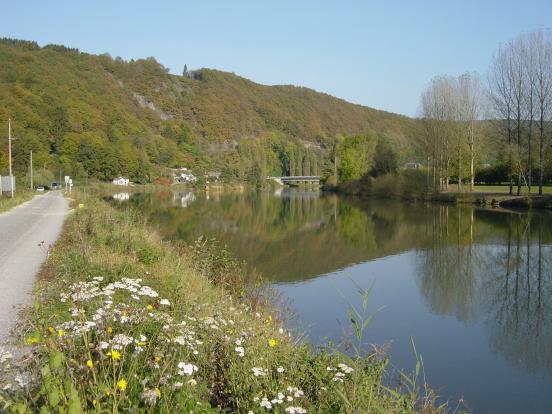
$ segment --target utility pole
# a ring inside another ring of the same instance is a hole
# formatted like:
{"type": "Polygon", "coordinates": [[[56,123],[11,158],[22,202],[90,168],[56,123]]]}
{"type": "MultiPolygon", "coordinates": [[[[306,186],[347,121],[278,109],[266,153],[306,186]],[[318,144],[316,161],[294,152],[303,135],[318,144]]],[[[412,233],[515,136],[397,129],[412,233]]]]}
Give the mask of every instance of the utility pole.
{"type": "Polygon", "coordinates": [[[30,189],[33,190],[33,154],[31,149],[30,152],[30,189]]]}
{"type": "Polygon", "coordinates": [[[11,139],[12,141],[11,134],[11,118],[9,118],[8,123],[8,138],[9,146],[8,144],[9,160],[9,172],[11,188],[11,196],[13,199],[14,195],[14,185],[12,171],[12,166],[11,145],[11,139]]]}

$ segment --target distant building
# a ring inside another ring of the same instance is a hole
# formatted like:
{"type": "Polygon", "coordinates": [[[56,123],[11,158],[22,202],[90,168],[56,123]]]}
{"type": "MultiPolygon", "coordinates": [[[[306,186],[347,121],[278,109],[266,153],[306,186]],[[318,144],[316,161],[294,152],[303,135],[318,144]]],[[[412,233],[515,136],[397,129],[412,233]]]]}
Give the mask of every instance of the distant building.
{"type": "Polygon", "coordinates": [[[422,164],[414,162],[410,162],[405,164],[404,163],[403,169],[413,170],[417,170],[422,168],[423,167],[422,164]]]}
{"type": "Polygon", "coordinates": [[[129,179],[125,178],[121,176],[122,177],[120,177],[113,179],[112,183],[115,185],[124,186],[128,186],[130,182],[129,179]]]}
{"type": "Polygon", "coordinates": [[[177,168],[171,169],[173,178],[173,182],[184,183],[194,183],[197,181],[197,177],[193,174],[191,170],[186,167],[179,167],[181,168],[177,168]]]}
{"type": "Polygon", "coordinates": [[[182,172],[179,174],[175,174],[174,178],[176,182],[185,183],[194,183],[197,181],[197,177],[190,172],[186,173],[187,172],[182,172]]]}
{"type": "Polygon", "coordinates": [[[220,172],[216,171],[210,171],[205,174],[205,178],[209,180],[218,181],[219,181],[221,174],[220,172]]]}

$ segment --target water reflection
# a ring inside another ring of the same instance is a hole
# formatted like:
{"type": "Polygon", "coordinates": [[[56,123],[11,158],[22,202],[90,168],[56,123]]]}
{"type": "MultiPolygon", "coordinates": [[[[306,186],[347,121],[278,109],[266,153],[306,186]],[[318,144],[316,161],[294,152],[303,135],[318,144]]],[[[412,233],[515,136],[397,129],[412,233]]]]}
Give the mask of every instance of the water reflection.
{"type": "Polygon", "coordinates": [[[191,191],[181,192],[174,192],[173,195],[173,201],[175,205],[178,205],[183,208],[186,208],[197,199],[193,191],[189,190],[191,191]]]}
{"type": "Polygon", "coordinates": [[[235,254],[282,288],[282,292],[301,299],[297,305],[298,316],[321,335],[311,335],[311,339],[341,337],[342,326],[334,320],[346,312],[332,284],[352,273],[356,281],[369,280],[376,273],[376,303],[387,307],[370,331],[375,341],[400,340],[405,346],[391,349],[393,359],[401,365],[401,353],[410,353],[406,330],[417,336],[426,350],[426,365],[433,365],[430,370],[439,386],[449,386],[450,396],[465,395],[480,411],[514,412],[531,406],[533,412],[546,412],[552,403],[552,397],[541,397],[552,384],[552,215],[548,212],[519,212],[497,211],[450,205],[404,204],[386,201],[359,201],[311,192],[282,190],[275,194],[220,194],[209,196],[188,193],[167,197],[153,194],[131,197],[130,203],[148,212],[151,221],[166,238],[193,241],[203,235],[217,238],[235,254]],[[515,402],[491,397],[492,392],[517,394],[515,402]],[[410,312],[412,326],[405,326],[402,312],[410,312]],[[494,386],[488,381],[476,386],[477,379],[491,376],[494,386]],[[467,370],[460,374],[459,364],[467,370]]]}
{"type": "Polygon", "coordinates": [[[117,193],[112,196],[113,199],[119,201],[119,202],[128,201],[130,197],[130,194],[125,192],[121,193],[117,193]]]}

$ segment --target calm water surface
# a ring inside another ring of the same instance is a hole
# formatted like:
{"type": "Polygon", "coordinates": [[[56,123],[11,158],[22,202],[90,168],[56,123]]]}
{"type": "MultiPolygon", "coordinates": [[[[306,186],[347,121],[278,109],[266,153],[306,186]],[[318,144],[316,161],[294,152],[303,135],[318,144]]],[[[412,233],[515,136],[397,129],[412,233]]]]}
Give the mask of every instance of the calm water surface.
{"type": "Polygon", "coordinates": [[[423,359],[428,382],[453,408],[461,398],[465,407],[476,413],[552,413],[552,213],[505,212],[444,205],[403,204],[386,201],[360,201],[320,195],[316,192],[281,190],[271,194],[227,194],[161,193],[128,197],[119,195],[116,202],[139,206],[166,238],[193,241],[201,236],[214,237],[270,280],[290,305],[296,316],[289,324],[306,333],[313,343],[346,341],[350,334],[347,311],[349,305],[361,306],[353,281],[365,288],[373,286],[369,307],[371,312],[383,306],[367,330],[367,341],[386,346],[394,368],[412,372],[415,363],[410,336],[423,359]]]}

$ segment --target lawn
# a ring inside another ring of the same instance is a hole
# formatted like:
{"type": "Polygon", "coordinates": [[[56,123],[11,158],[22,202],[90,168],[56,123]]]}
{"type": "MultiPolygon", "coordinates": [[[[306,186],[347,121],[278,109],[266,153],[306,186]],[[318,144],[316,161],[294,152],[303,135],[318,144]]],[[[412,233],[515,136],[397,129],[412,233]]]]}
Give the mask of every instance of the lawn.
{"type": "MultiPolygon", "coordinates": [[[[509,185],[475,185],[475,192],[480,193],[509,193],[509,185]]],[[[552,194],[552,186],[543,186],[543,194],[552,194]]],[[[531,194],[538,194],[538,186],[532,186],[531,194]]],[[[522,194],[527,194],[527,190],[526,187],[522,187],[522,194]]],[[[518,187],[514,187],[514,193],[515,195],[518,187]]]]}

